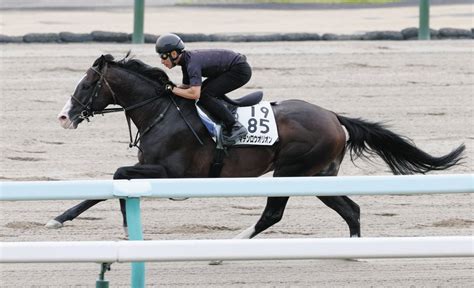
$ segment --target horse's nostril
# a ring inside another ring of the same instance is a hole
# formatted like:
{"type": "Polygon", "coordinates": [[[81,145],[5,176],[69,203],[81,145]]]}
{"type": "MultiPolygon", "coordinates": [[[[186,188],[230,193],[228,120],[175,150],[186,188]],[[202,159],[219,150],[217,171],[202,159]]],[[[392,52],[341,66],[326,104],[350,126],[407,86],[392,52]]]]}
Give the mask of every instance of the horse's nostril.
{"type": "Polygon", "coordinates": [[[59,115],[59,120],[67,120],[67,116],[63,115],[61,115],[60,117],[59,115]]]}

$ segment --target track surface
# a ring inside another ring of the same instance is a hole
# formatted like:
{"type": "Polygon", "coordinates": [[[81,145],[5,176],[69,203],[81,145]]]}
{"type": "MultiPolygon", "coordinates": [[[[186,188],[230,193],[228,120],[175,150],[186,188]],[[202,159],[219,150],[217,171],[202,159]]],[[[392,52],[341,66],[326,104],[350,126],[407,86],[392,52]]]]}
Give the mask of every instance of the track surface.
{"type": "MultiPolygon", "coordinates": [[[[471,41],[437,41],[431,42],[351,42],[325,43],[321,42],[277,43],[193,43],[189,48],[220,47],[234,49],[246,54],[254,69],[254,75],[247,87],[230,95],[235,98],[247,92],[263,89],[267,100],[276,101],[291,98],[302,99],[348,116],[388,122],[394,131],[410,137],[417,145],[431,154],[442,155],[463,142],[467,147],[465,164],[445,173],[473,173],[473,54],[471,41]]],[[[117,167],[135,163],[136,150],[127,150],[126,122],[122,114],[94,118],[92,123],[84,123],[75,131],[66,131],[60,128],[55,118],[85,71],[101,53],[111,53],[120,58],[130,49],[139,58],[152,65],[160,65],[152,45],[55,45],[2,45],[0,136],[0,176],[2,181],[93,179],[110,179],[117,167]]],[[[202,262],[147,264],[147,283],[151,286],[176,287],[468,287],[474,282],[473,259],[424,259],[337,261],[255,261],[227,262],[220,266],[210,266],[202,262]]],[[[401,196],[353,197],[362,208],[362,236],[423,236],[472,235],[474,231],[473,195],[427,195],[423,196],[401,196]]],[[[216,239],[229,238],[256,222],[265,204],[264,198],[231,198],[227,199],[192,199],[182,202],[155,199],[142,201],[145,239],[216,239]]],[[[48,230],[42,225],[78,201],[50,201],[46,202],[0,202],[0,241],[38,241],[115,240],[124,239],[117,201],[101,203],[60,230],[48,230]]],[[[312,196],[290,198],[284,220],[259,237],[263,238],[348,237],[348,230],[342,219],[312,196]]],[[[2,287],[92,287],[99,271],[98,264],[44,264],[0,265],[2,287]]],[[[339,175],[387,175],[389,170],[377,160],[372,165],[358,159],[355,167],[347,157],[339,175]]],[[[130,264],[114,264],[106,275],[113,287],[129,287],[130,264]]],[[[180,81],[179,70],[169,74],[176,82],[180,81]]]]}

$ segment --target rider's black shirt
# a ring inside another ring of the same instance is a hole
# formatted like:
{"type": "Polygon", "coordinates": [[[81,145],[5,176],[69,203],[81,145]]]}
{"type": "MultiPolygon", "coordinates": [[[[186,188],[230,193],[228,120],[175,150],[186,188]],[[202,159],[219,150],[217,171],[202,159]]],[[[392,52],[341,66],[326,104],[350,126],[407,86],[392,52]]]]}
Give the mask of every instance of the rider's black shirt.
{"type": "Polygon", "coordinates": [[[245,56],[230,50],[218,49],[209,49],[207,50],[198,50],[184,51],[178,64],[182,66],[183,80],[182,79],[183,84],[194,86],[202,86],[202,77],[211,78],[215,78],[227,71],[234,65],[246,62],[246,58],[245,56]]]}

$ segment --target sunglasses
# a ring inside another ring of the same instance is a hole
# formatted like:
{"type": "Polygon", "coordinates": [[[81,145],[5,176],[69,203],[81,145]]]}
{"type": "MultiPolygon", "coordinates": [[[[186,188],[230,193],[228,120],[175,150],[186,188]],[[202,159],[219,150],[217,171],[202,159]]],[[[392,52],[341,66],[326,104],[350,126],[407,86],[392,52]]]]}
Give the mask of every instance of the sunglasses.
{"type": "Polygon", "coordinates": [[[170,53],[160,53],[160,58],[164,60],[168,59],[170,55],[168,54],[170,53]]]}

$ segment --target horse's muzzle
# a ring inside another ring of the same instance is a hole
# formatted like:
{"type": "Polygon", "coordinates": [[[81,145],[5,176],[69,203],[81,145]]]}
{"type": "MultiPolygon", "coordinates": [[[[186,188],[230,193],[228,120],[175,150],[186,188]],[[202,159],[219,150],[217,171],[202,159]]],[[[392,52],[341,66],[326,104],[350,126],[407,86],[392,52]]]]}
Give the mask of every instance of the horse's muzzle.
{"type": "Polygon", "coordinates": [[[76,129],[78,123],[73,123],[77,121],[71,121],[71,120],[69,116],[70,109],[71,111],[72,103],[70,99],[69,100],[65,105],[61,111],[58,115],[57,118],[61,126],[65,129],[76,129]]]}
{"type": "Polygon", "coordinates": [[[77,127],[77,123],[75,123],[72,121],[70,119],[67,115],[61,114],[58,115],[58,120],[62,128],[63,127],[65,129],[76,129],[77,127]]]}

